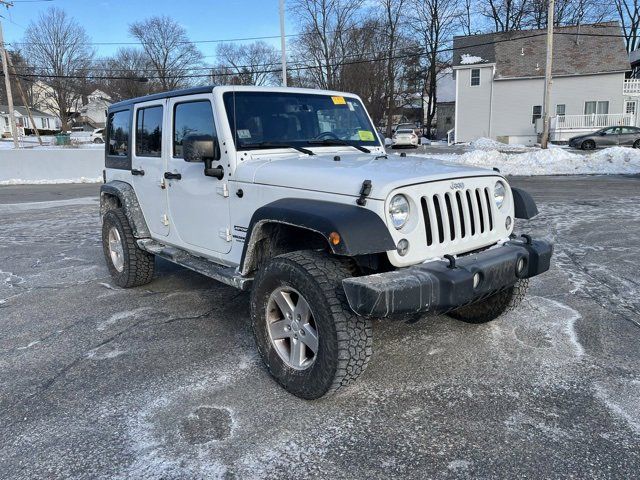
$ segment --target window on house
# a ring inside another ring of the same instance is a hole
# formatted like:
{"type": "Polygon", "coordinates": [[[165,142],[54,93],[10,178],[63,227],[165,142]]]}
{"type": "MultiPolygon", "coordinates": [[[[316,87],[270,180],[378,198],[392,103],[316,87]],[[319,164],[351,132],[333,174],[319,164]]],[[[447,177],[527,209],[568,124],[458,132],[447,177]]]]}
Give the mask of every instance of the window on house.
{"type": "Polygon", "coordinates": [[[471,76],[470,85],[473,86],[479,86],[480,84],[480,69],[472,69],[471,72],[471,76]]]}
{"type": "Polygon", "coordinates": [[[635,115],[636,111],[636,102],[634,101],[627,101],[625,104],[625,113],[627,114],[631,114],[635,115]]]}
{"type": "Polygon", "coordinates": [[[609,101],[586,101],[585,104],[584,115],[600,114],[608,114],[609,106],[609,101]]]}
{"type": "Polygon", "coordinates": [[[557,104],[556,107],[556,116],[564,116],[566,111],[566,105],[564,104],[557,104]]]}
{"type": "Polygon", "coordinates": [[[129,120],[130,116],[130,112],[128,110],[124,111],[116,112],[109,115],[108,124],[109,137],[108,140],[108,154],[114,156],[128,156],[128,149],[130,129],[129,120]]]}
{"type": "Polygon", "coordinates": [[[161,157],[163,106],[153,106],[139,109],[137,112],[136,131],[136,156],[161,157]]]}
{"type": "Polygon", "coordinates": [[[183,142],[185,137],[193,135],[201,136],[206,135],[214,139],[217,137],[214,122],[212,107],[209,100],[204,100],[177,104],[174,110],[173,143],[174,147],[173,154],[174,158],[183,158],[183,142]]]}
{"type": "Polygon", "coordinates": [[[542,116],[542,106],[538,105],[534,105],[532,109],[532,124],[535,124],[537,119],[540,119],[542,116]]]}
{"type": "Polygon", "coordinates": [[[41,117],[41,127],[42,129],[46,129],[46,121],[47,119],[43,117],[41,117]]]}

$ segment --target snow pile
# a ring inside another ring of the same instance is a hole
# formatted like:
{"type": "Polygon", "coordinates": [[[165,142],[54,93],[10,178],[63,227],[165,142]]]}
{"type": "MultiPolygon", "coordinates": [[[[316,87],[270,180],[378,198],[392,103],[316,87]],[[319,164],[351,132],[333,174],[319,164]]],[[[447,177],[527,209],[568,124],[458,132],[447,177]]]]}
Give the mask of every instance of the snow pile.
{"type": "Polygon", "coordinates": [[[547,150],[533,149],[523,153],[506,153],[493,150],[476,150],[459,155],[452,154],[442,155],[420,155],[426,157],[439,159],[447,162],[485,168],[497,167],[504,175],[563,175],[586,174],[635,174],[640,173],[640,150],[622,147],[613,147],[593,153],[589,155],[574,153],[562,148],[552,148],[547,150]]]}
{"type": "Polygon", "coordinates": [[[95,183],[103,183],[103,177],[90,178],[82,177],[77,178],[65,179],[51,179],[29,180],[18,179],[0,180],[0,186],[13,185],[38,185],[61,184],[95,183]]]}
{"type": "Polygon", "coordinates": [[[532,149],[524,145],[516,144],[506,144],[486,137],[482,137],[477,139],[470,142],[470,147],[475,150],[497,150],[503,152],[524,152],[532,149]]]}
{"type": "Polygon", "coordinates": [[[487,62],[483,58],[469,54],[464,53],[466,54],[461,54],[461,60],[460,64],[463,65],[467,65],[480,63],[487,62]]]}

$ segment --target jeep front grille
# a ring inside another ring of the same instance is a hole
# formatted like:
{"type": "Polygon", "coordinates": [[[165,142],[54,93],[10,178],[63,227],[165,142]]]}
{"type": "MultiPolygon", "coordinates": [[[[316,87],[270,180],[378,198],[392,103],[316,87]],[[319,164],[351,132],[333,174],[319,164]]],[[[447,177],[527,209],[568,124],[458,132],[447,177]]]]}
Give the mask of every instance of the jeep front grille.
{"type": "Polygon", "coordinates": [[[440,244],[456,240],[460,241],[488,234],[494,230],[494,216],[492,210],[491,192],[487,186],[483,188],[471,188],[425,196],[421,198],[422,209],[425,225],[427,245],[440,244]]]}

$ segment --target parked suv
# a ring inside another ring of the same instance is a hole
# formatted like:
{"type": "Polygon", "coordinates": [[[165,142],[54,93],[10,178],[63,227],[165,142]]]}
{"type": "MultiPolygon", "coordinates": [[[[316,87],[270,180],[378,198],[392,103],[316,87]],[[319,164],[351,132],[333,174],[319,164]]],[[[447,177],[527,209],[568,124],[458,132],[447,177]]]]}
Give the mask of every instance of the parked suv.
{"type": "Polygon", "coordinates": [[[524,294],[529,278],[548,270],[553,247],[548,242],[513,235],[514,218],[530,218],[537,213],[535,203],[523,190],[512,188],[499,172],[442,163],[435,160],[387,155],[360,98],[346,93],[291,88],[205,87],[159,94],[112,104],[108,112],[105,183],[101,188],[102,241],[106,262],[116,285],[132,288],[152,281],[156,255],[242,290],[251,290],[250,310],[256,346],[270,373],[288,392],[312,400],[348,385],[363,372],[372,353],[372,318],[416,319],[423,314],[448,314],[464,322],[487,323],[518,304],[524,294]]]}

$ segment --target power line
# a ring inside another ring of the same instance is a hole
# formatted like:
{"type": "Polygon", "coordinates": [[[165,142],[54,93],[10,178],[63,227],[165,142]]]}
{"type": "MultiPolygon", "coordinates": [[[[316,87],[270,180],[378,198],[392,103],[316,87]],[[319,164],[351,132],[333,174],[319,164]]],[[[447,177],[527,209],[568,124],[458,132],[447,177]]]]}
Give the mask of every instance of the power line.
{"type": "MultiPolygon", "coordinates": [[[[237,70],[248,69],[250,73],[258,74],[265,73],[275,73],[281,71],[278,69],[254,70],[258,67],[272,67],[278,62],[271,62],[260,64],[231,66],[225,65],[212,66],[186,67],[173,70],[179,72],[186,72],[185,74],[176,76],[176,78],[194,78],[216,76],[235,76],[242,73],[237,71],[233,72],[215,72],[216,68],[228,68],[237,70]],[[208,74],[196,74],[187,72],[206,70],[208,74]]],[[[131,76],[117,75],[56,75],[50,73],[51,68],[43,67],[32,67],[49,70],[49,73],[31,74],[28,66],[20,67],[25,73],[19,74],[23,76],[53,78],[67,78],[82,79],[86,78],[101,79],[130,79],[134,76],[146,73],[154,73],[158,71],[150,68],[137,69],[117,68],[112,69],[104,67],[98,68],[84,67],[76,70],[81,71],[130,72],[131,76]]],[[[289,62],[292,70],[308,70],[328,67],[336,67],[382,61],[387,59],[386,52],[377,52],[378,58],[368,58],[347,62],[340,62],[327,65],[308,65],[302,62],[289,62]]],[[[446,53],[502,43],[518,41],[531,38],[546,36],[545,31],[511,38],[505,38],[463,46],[438,49],[436,53],[446,53]]],[[[393,59],[404,59],[432,54],[424,48],[404,47],[398,51],[410,51],[411,53],[394,56],[393,59]]],[[[558,35],[597,37],[624,38],[622,35],[610,34],[566,32],[554,32],[558,35]]],[[[359,53],[345,56],[344,58],[360,57],[359,53]]]]}

